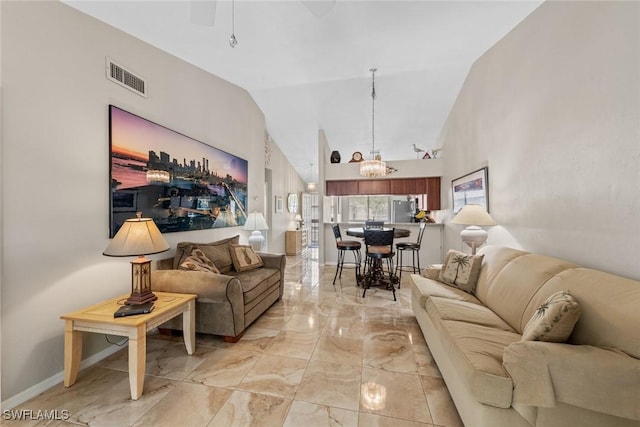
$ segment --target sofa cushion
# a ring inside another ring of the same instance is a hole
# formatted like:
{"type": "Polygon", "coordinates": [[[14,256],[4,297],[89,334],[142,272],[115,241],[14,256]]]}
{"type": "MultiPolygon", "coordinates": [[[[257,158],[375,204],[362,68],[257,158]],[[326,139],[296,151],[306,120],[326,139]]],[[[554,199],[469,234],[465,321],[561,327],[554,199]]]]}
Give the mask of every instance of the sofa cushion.
{"type": "Polygon", "coordinates": [[[432,319],[438,318],[441,320],[446,320],[461,321],[511,332],[516,332],[494,313],[486,307],[480,304],[464,301],[438,297],[431,297],[426,300],[425,307],[427,312],[432,319]]]}
{"type": "Polygon", "coordinates": [[[264,264],[260,256],[256,254],[250,246],[246,245],[240,245],[230,244],[229,249],[233,265],[235,270],[239,272],[252,270],[263,266],[264,264]]]}
{"type": "Polygon", "coordinates": [[[233,264],[229,250],[229,244],[239,244],[239,235],[237,235],[232,237],[209,243],[179,242],[177,245],[173,268],[178,269],[180,264],[183,262],[186,257],[190,256],[193,247],[195,246],[199,248],[203,251],[207,258],[211,260],[217,267],[221,274],[224,274],[232,270],[233,264]]]}
{"type": "Polygon", "coordinates": [[[231,272],[228,274],[235,277],[240,281],[244,297],[245,312],[264,296],[265,291],[275,284],[280,280],[280,270],[268,268],[257,268],[259,269],[241,272],[231,272]]]}
{"type": "Polygon", "coordinates": [[[502,356],[505,348],[512,343],[520,341],[521,336],[515,333],[466,322],[445,320],[440,322],[440,342],[444,347],[453,365],[458,367],[458,371],[471,394],[479,402],[501,408],[509,408],[511,404],[513,385],[510,377],[502,363],[502,356]]]}
{"type": "Polygon", "coordinates": [[[553,294],[542,304],[538,308],[524,329],[522,339],[524,341],[563,342],[567,340],[580,316],[581,312],[580,304],[572,297],[569,291],[565,290],[561,290],[553,294]]]}
{"type": "Polygon", "coordinates": [[[560,290],[568,289],[576,300],[580,302],[582,313],[572,333],[567,342],[571,344],[578,344],[614,348],[621,350],[635,358],[640,360],[640,341],[637,330],[640,323],[640,311],[637,306],[640,299],[640,281],[627,278],[596,270],[584,268],[576,268],[562,272],[549,281],[531,302],[525,313],[528,320],[539,305],[550,295],[560,290]]]}
{"type": "Polygon", "coordinates": [[[483,255],[477,255],[473,256],[454,250],[449,250],[439,276],[440,281],[457,287],[469,293],[474,293],[480,270],[482,263],[483,255]]]}
{"type": "Polygon", "coordinates": [[[448,298],[465,301],[472,303],[481,304],[479,300],[474,296],[459,289],[445,284],[436,280],[428,279],[417,274],[411,274],[411,284],[413,288],[412,294],[412,298],[416,298],[418,303],[422,307],[424,307],[426,300],[430,297],[435,296],[444,298],[448,298]]]}
{"type": "MultiPolygon", "coordinates": [[[[525,253],[511,260],[488,282],[485,293],[479,288],[476,295],[480,301],[521,334],[525,325],[531,317],[533,310],[526,316],[526,320],[523,321],[526,309],[531,301],[540,290],[544,288],[549,280],[562,271],[575,267],[575,264],[555,258],[529,253],[525,253]]],[[[536,304],[535,309],[544,301],[544,299],[536,304]]],[[[546,294],[545,299],[550,295],[546,294]]]]}
{"type": "Polygon", "coordinates": [[[220,273],[214,263],[210,260],[206,256],[199,248],[195,247],[191,250],[191,255],[189,256],[180,264],[179,269],[183,270],[198,271],[205,271],[218,274],[220,273]]]}

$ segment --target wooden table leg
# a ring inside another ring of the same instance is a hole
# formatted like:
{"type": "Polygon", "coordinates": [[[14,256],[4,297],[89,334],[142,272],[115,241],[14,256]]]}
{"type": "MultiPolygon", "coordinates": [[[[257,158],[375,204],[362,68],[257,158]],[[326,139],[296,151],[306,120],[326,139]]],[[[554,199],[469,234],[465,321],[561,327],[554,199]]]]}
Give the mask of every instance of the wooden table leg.
{"type": "Polygon", "coordinates": [[[190,355],[194,353],[195,349],[195,300],[191,300],[188,304],[188,308],[183,314],[183,335],[186,348],[188,354],[190,355]]]}
{"type": "Polygon", "coordinates": [[[146,326],[144,324],[131,331],[129,338],[129,346],[128,351],[129,363],[129,376],[131,395],[132,400],[136,400],[142,395],[144,383],[144,379],[146,364],[146,326]]]}
{"type": "Polygon", "coordinates": [[[73,330],[73,320],[65,320],[65,333],[64,356],[64,386],[69,387],[75,383],[78,373],[82,355],[82,344],[83,332],[73,330]]]}

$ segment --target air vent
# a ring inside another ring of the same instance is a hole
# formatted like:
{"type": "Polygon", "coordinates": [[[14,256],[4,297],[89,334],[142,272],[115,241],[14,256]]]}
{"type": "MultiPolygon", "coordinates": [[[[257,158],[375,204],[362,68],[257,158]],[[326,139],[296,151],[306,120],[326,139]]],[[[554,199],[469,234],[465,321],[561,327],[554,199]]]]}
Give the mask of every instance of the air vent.
{"type": "Polygon", "coordinates": [[[106,60],[106,77],[110,80],[144,97],[147,98],[147,90],[146,83],[144,79],[127,70],[107,57],[106,60]]]}

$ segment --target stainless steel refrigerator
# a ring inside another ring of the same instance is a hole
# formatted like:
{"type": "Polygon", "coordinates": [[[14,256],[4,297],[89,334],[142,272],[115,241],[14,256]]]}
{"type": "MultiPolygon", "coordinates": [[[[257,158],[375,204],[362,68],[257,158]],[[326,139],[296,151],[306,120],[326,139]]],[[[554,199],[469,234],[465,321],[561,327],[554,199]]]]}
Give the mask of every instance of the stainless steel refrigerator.
{"type": "Polygon", "coordinates": [[[408,223],[413,222],[413,219],[415,211],[415,202],[411,201],[394,200],[392,203],[392,223],[408,223]]]}

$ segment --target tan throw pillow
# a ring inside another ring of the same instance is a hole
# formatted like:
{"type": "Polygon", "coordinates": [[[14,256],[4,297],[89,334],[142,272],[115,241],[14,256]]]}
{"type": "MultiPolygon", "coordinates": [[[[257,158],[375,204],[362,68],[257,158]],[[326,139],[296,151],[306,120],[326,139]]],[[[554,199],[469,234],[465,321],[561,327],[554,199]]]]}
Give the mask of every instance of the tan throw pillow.
{"type": "Polygon", "coordinates": [[[259,255],[256,254],[250,246],[244,245],[239,245],[231,244],[229,249],[235,270],[239,272],[246,271],[261,267],[264,265],[262,260],[259,255]]]}
{"type": "Polygon", "coordinates": [[[439,276],[440,281],[458,288],[472,294],[475,292],[476,284],[479,276],[483,258],[484,255],[470,255],[454,250],[450,250],[447,255],[439,276]]]}
{"type": "Polygon", "coordinates": [[[538,308],[523,330],[522,341],[566,342],[572,331],[581,314],[581,308],[579,304],[570,294],[568,290],[564,290],[556,292],[552,295],[542,304],[538,308]]]}
{"type": "Polygon", "coordinates": [[[182,270],[201,271],[205,271],[218,274],[220,273],[218,269],[212,261],[206,256],[202,250],[197,247],[193,247],[190,255],[180,264],[179,269],[182,270]]]}
{"type": "Polygon", "coordinates": [[[230,244],[239,244],[239,235],[237,235],[232,237],[209,243],[204,243],[182,242],[178,243],[174,260],[174,269],[178,269],[179,267],[186,258],[191,255],[192,247],[198,247],[214,264],[222,275],[232,270],[233,264],[230,254],[229,247],[230,244]]]}

